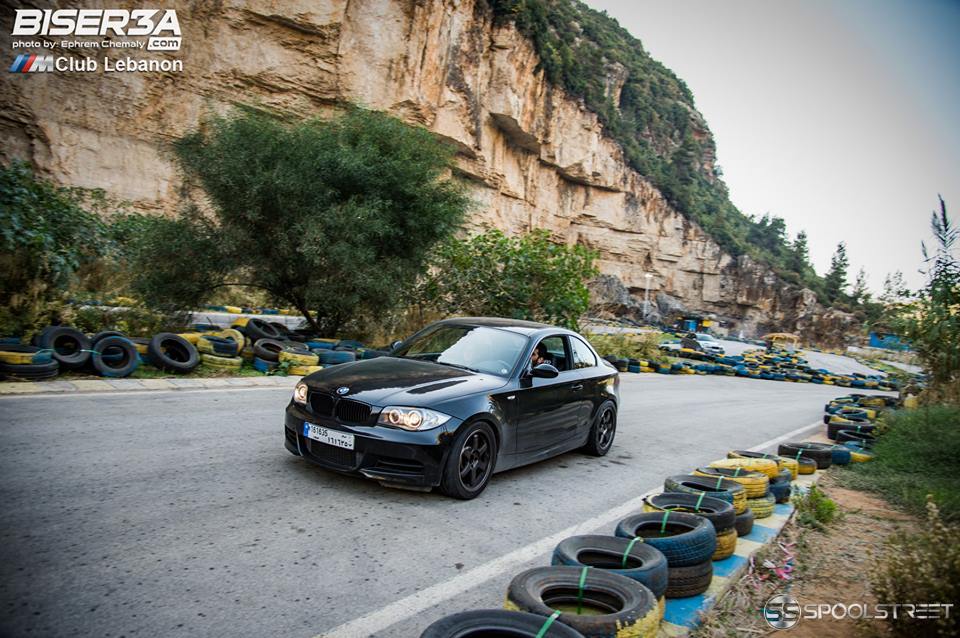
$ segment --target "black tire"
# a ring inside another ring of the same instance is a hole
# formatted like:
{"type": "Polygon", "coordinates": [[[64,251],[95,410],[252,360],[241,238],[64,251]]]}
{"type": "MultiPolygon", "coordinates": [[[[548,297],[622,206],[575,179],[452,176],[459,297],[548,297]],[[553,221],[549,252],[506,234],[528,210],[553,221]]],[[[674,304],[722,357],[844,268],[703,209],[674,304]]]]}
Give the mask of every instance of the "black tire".
{"type": "Polygon", "coordinates": [[[196,348],[184,338],[174,333],[159,333],[150,340],[148,347],[148,355],[152,364],[165,371],[181,374],[192,372],[200,363],[200,357],[196,348]]]}
{"type": "Polygon", "coordinates": [[[29,364],[9,364],[0,362],[0,377],[16,380],[21,380],[38,381],[50,379],[56,377],[59,371],[60,363],[55,359],[45,363],[29,364]]]}
{"type": "Polygon", "coordinates": [[[698,496],[700,492],[706,492],[708,496],[731,502],[737,510],[735,498],[745,498],[745,492],[743,486],[726,478],[717,479],[693,475],[675,475],[666,478],[664,482],[664,491],[671,492],[683,492],[692,493],[698,496]]]}
{"type": "Polygon", "coordinates": [[[588,569],[582,590],[580,586],[583,569],[575,567],[554,566],[529,569],[519,574],[511,580],[507,592],[506,607],[549,617],[557,607],[576,608],[579,599],[592,614],[561,613],[557,620],[588,636],[616,636],[625,630],[633,630],[630,635],[650,636],[659,624],[660,614],[658,602],[648,588],[628,578],[599,569],[588,569]]]}
{"type": "Polygon", "coordinates": [[[102,376],[116,378],[126,377],[133,373],[138,367],[140,362],[139,355],[133,343],[123,336],[110,335],[101,338],[93,348],[91,363],[94,370],[102,376]],[[118,353],[119,357],[111,356],[118,353]]]}
{"type": "Polygon", "coordinates": [[[665,595],[668,599],[692,597],[700,594],[707,590],[711,582],[713,574],[713,568],[712,559],[701,563],[689,566],[679,567],[670,567],[668,573],[668,586],[665,595]]]}
{"type": "Polygon", "coordinates": [[[876,441],[876,436],[868,434],[862,434],[849,430],[839,431],[837,441],[841,444],[851,442],[859,444],[866,448],[872,447],[876,441]]]}
{"type": "MultiPolygon", "coordinates": [[[[494,610],[474,610],[452,614],[434,622],[425,629],[419,638],[488,638],[492,636],[505,636],[521,638],[537,638],[547,619],[542,616],[526,612],[492,609],[494,610]]],[[[543,638],[584,638],[582,633],[558,621],[552,623],[543,638]]]]}
{"type": "Polygon", "coordinates": [[[292,340],[286,339],[288,340],[282,340],[283,345],[286,350],[293,352],[307,354],[311,354],[310,349],[305,342],[300,342],[292,340]]]}
{"type": "Polygon", "coordinates": [[[279,354],[284,348],[284,342],[274,339],[260,339],[255,342],[253,348],[254,352],[254,356],[268,362],[275,363],[279,361],[279,354]]]}
{"type": "Polygon", "coordinates": [[[829,446],[820,443],[804,442],[794,442],[790,443],[780,444],[778,448],[778,454],[787,457],[793,458],[802,457],[815,461],[818,469],[826,469],[830,467],[832,458],[832,454],[829,446]]]}
{"type": "Polygon", "coordinates": [[[792,472],[788,469],[783,469],[778,472],[778,475],[770,480],[771,485],[778,483],[786,483],[788,484],[792,482],[793,478],[792,472]]]}
{"type": "Polygon", "coordinates": [[[440,486],[441,491],[446,495],[460,499],[467,500],[477,497],[486,487],[495,467],[497,455],[496,439],[491,426],[481,420],[461,427],[449,449],[448,457],[443,469],[440,486]]]}
{"type": "Polygon", "coordinates": [[[665,492],[659,494],[647,496],[644,500],[649,508],[661,511],[669,510],[689,513],[704,517],[712,523],[716,532],[720,533],[734,526],[736,515],[734,508],[730,502],[706,496],[702,498],[691,494],[679,492],[665,492]]]}
{"type": "Polygon", "coordinates": [[[632,538],[639,536],[648,544],[663,553],[670,567],[693,565],[710,560],[716,549],[716,532],[711,522],[701,516],[680,512],[647,512],[629,516],[621,520],[616,527],[615,535],[622,538],[632,538]]]}
{"type": "Polygon", "coordinates": [[[91,348],[92,350],[101,339],[111,336],[118,336],[122,337],[125,336],[121,331],[102,331],[97,333],[90,337],[91,348]]]}
{"type": "Polygon", "coordinates": [[[748,507],[744,512],[736,516],[735,527],[738,537],[747,536],[752,530],[754,522],[754,516],[752,510],[748,507]]]}
{"type": "Polygon", "coordinates": [[[280,322],[273,321],[268,322],[268,324],[277,330],[278,338],[283,339],[289,339],[292,334],[289,329],[286,325],[280,322]]]}
{"type": "Polygon", "coordinates": [[[790,501],[791,494],[792,490],[790,482],[779,482],[775,483],[770,483],[769,492],[774,498],[776,503],[786,503],[790,501]]]}
{"type": "Polygon", "coordinates": [[[279,330],[268,322],[260,319],[250,318],[246,324],[243,331],[245,335],[251,339],[255,343],[261,339],[279,339],[281,336],[279,330]]]}
{"type": "Polygon", "coordinates": [[[602,405],[598,411],[593,424],[590,430],[587,443],[582,449],[588,454],[595,456],[605,456],[611,448],[616,434],[617,418],[616,406],[611,401],[602,405]]]}
{"type": "Polygon", "coordinates": [[[827,437],[832,440],[837,441],[840,431],[852,431],[861,434],[873,434],[876,430],[876,426],[868,423],[852,423],[848,424],[842,423],[830,423],[827,427],[827,437]]]}
{"type": "Polygon", "coordinates": [[[662,552],[643,542],[634,543],[629,552],[625,567],[623,559],[631,540],[619,537],[595,535],[572,536],[560,542],[554,550],[551,564],[579,567],[588,566],[624,576],[636,581],[650,589],[656,599],[662,597],[667,587],[667,561],[662,552]]]}
{"type": "Polygon", "coordinates": [[[42,332],[38,345],[42,348],[53,350],[53,356],[60,364],[60,369],[72,370],[82,368],[89,361],[91,346],[90,341],[85,334],[73,328],[66,326],[49,327],[42,332]]]}
{"type": "MultiPolygon", "coordinates": [[[[22,344],[11,344],[0,346],[1,352],[25,354],[30,355],[30,364],[40,364],[49,363],[53,358],[52,353],[48,350],[43,349],[37,346],[22,344]]],[[[16,363],[9,363],[9,365],[23,365],[16,363]]]]}

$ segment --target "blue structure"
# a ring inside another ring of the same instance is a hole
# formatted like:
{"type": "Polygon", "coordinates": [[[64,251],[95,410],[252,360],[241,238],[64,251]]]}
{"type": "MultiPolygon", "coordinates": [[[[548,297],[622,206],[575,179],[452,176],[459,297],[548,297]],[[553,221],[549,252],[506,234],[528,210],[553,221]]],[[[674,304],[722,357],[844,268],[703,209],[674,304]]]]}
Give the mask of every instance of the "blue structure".
{"type": "Polygon", "coordinates": [[[905,350],[909,349],[909,345],[901,341],[899,335],[891,333],[879,332],[869,332],[869,347],[895,350],[905,350]]]}

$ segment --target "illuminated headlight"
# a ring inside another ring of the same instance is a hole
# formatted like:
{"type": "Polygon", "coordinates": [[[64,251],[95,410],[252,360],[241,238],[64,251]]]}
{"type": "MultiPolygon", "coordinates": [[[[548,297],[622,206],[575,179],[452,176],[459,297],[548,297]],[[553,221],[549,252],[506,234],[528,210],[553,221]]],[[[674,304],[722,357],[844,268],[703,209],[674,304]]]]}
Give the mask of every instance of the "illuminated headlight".
{"type": "Polygon", "coordinates": [[[307,400],[308,387],[304,382],[299,382],[295,387],[293,397],[293,401],[298,404],[305,405],[307,400]]]}
{"type": "Polygon", "coordinates": [[[408,430],[427,430],[440,426],[451,418],[449,415],[423,408],[388,406],[382,410],[378,422],[380,424],[396,427],[408,430]]]}

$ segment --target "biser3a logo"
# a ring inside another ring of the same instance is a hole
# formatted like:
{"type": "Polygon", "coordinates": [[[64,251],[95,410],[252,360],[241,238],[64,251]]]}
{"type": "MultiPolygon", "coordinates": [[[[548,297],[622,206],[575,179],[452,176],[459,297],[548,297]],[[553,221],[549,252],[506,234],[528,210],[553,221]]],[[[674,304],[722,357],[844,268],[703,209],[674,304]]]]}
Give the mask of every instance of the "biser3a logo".
{"type": "Polygon", "coordinates": [[[795,626],[799,621],[801,617],[801,608],[796,598],[783,594],[777,594],[767,600],[762,610],[765,621],[774,629],[789,629],[795,626]]]}

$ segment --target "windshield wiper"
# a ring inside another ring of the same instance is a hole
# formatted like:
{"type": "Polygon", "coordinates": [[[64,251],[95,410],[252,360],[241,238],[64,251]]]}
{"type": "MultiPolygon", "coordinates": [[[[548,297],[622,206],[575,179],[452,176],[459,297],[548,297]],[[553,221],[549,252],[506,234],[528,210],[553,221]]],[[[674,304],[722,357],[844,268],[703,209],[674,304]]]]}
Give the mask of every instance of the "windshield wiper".
{"type": "Polygon", "coordinates": [[[473,372],[477,373],[481,373],[481,371],[477,369],[469,367],[464,365],[447,362],[436,360],[435,363],[437,363],[448,366],[473,372]]]}

